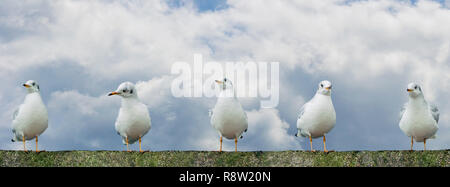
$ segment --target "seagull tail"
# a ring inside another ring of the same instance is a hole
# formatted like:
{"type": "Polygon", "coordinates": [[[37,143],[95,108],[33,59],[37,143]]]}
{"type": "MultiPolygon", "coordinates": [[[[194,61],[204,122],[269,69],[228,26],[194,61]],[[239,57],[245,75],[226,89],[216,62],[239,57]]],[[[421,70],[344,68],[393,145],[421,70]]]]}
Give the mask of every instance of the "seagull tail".
{"type": "Polygon", "coordinates": [[[306,132],[301,130],[302,129],[298,129],[297,133],[294,135],[297,137],[308,137],[309,135],[310,134],[306,132]]]}
{"type": "Polygon", "coordinates": [[[10,140],[13,142],[22,141],[18,139],[17,136],[12,136],[14,137],[10,140]]]}
{"type": "Polygon", "coordinates": [[[298,129],[296,134],[295,135],[296,137],[300,137],[301,135],[301,131],[302,130],[298,129]]]}
{"type": "Polygon", "coordinates": [[[212,109],[209,109],[208,111],[209,117],[212,117],[213,113],[212,109]]]}
{"type": "Polygon", "coordinates": [[[20,140],[20,138],[19,140],[16,134],[16,132],[13,128],[13,136],[11,140],[12,142],[16,142],[20,140]]]}

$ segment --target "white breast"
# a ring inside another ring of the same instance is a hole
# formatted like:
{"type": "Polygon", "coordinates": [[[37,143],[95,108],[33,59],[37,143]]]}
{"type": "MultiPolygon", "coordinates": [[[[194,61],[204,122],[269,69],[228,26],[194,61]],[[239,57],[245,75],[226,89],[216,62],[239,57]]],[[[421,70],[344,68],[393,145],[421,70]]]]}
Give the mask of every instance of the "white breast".
{"type": "Polygon", "coordinates": [[[425,139],[431,138],[437,132],[438,128],[437,124],[430,112],[428,106],[425,102],[415,101],[408,102],[408,104],[399,124],[401,130],[408,136],[413,136],[416,141],[421,142],[425,139]]]}
{"type": "Polygon", "coordinates": [[[305,134],[310,134],[312,138],[320,137],[329,132],[334,126],[336,122],[336,114],[330,96],[326,96],[321,94],[316,94],[307,105],[302,116],[297,120],[297,128],[301,130],[305,134]]]}
{"type": "Polygon", "coordinates": [[[18,111],[17,115],[13,121],[13,130],[15,133],[15,140],[21,140],[24,135],[26,140],[30,140],[43,133],[47,129],[48,125],[48,115],[47,110],[43,102],[39,93],[31,93],[26,96],[24,103],[20,107],[18,111]]]}
{"type": "Polygon", "coordinates": [[[247,119],[245,112],[240,104],[236,98],[219,98],[218,101],[213,110],[213,114],[211,118],[211,124],[220,134],[226,138],[230,139],[239,138],[242,133],[248,128],[248,124],[247,119]]]}
{"type": "Polygon", "coordinates": [[[151,119],[147,107],[143,104],[139,102],[135,101],[128,101],[125,99],[122,103],[115,125],[116,130],[124,139],[128,137],[129,144],[136,142],[139,138],[144,136],[151,128],[151,119]]]}

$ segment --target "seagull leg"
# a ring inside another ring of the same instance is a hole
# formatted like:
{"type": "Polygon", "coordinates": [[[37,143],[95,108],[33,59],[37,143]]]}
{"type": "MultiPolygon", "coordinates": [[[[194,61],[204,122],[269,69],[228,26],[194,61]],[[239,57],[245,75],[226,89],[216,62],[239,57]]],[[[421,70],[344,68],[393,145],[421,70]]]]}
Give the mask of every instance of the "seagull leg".
{"type": "Polygon", "coordinates": [[[238,143],[237,137],[235,137],[235,152],[237,152],[237,141],[238,143]]]}
{"type": "Polygon", "coordinates": [[[129,140],[128,142],[128,137],[126,137],[126,140],[127,152],[131,152],[129,149],[129,142],[128,144],[129,140]]]}
{"type": "Polygon", "coordinates": [[[328,153],[328,151],[326,147],[326,139],[324,134],[323,138],[324,150],[325,153],[328,153]]]}
{"type": "Polygon", "coordinates": [[[23,142],[24,152],[27,152],[25,139],[24,134],[22,140],[23,142]]]}
{"type": "Polygon", "coordinates": [[[222,152],[222,136],[220,136],[220,148],[219,152],[222,152]]]}
{"type": "Polygon", "coordinates": [[[426,149],[426,139],[424,139],[424,152],[426,149]]]}
{"type": "Polygon", "coordinates": [[[310,135],[309,138],[310,142],[311,152],[315,152],[315,150],[313,150],[312,141],[312,137],[310,135]]]}
{"type": "Polygon", "coordinates": [[[413,151],[413,136],[411,136],[411,151],[413,151]]]}
{"type": "Polygon", "coordinates": [[[142,153],[143,152],[141,148],[141,137],[139,137],[139,151],[142,153]]]}
{"type": "Polygon", "coordinates": [[[36,153],[38,153],[39,152],[38,147],[38,136],[36,136],[36,153]]]}

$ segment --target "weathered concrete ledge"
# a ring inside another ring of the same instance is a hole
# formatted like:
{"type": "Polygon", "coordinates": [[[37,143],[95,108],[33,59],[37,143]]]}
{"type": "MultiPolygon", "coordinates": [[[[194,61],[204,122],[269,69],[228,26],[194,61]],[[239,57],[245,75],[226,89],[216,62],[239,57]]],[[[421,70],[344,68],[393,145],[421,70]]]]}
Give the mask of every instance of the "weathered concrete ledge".
{"type": "Polygon", "coordinates": [[[319,166],[358,167],[389,166],[388,167],[450,167],[450,150],[434,150],[432,151],[357,151],[324,153],[320,152],[293,151],[265,152],[227,152],[191,151],[166,151],[141,153],[137,152],[107,151],[67,151],[45,152],[37,153],[33,152],[13,151],[0,151],[0,167],[30,166],[31,167],[62,167],[73,166],[86,167],[97,166],[101,167],[124,166],[187,167],[191,166],[202,167],[224,166],[237,167],[298,167],[319,166]]]}

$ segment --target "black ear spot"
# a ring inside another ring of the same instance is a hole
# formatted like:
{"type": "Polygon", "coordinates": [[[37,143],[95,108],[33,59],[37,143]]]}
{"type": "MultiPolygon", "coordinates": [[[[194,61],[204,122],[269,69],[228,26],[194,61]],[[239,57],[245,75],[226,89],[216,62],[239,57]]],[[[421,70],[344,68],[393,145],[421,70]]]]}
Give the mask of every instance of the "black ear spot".
{"type": "Polygon", "coordinates": [[[37,84],[37,89],[40,90],[39,84],[38,86],[37,84]]]}
{"type": "Polygon", "coordinates": [[[133,94],[133,89],[131,89],[130,92],[130,94],[133,94]]]}

